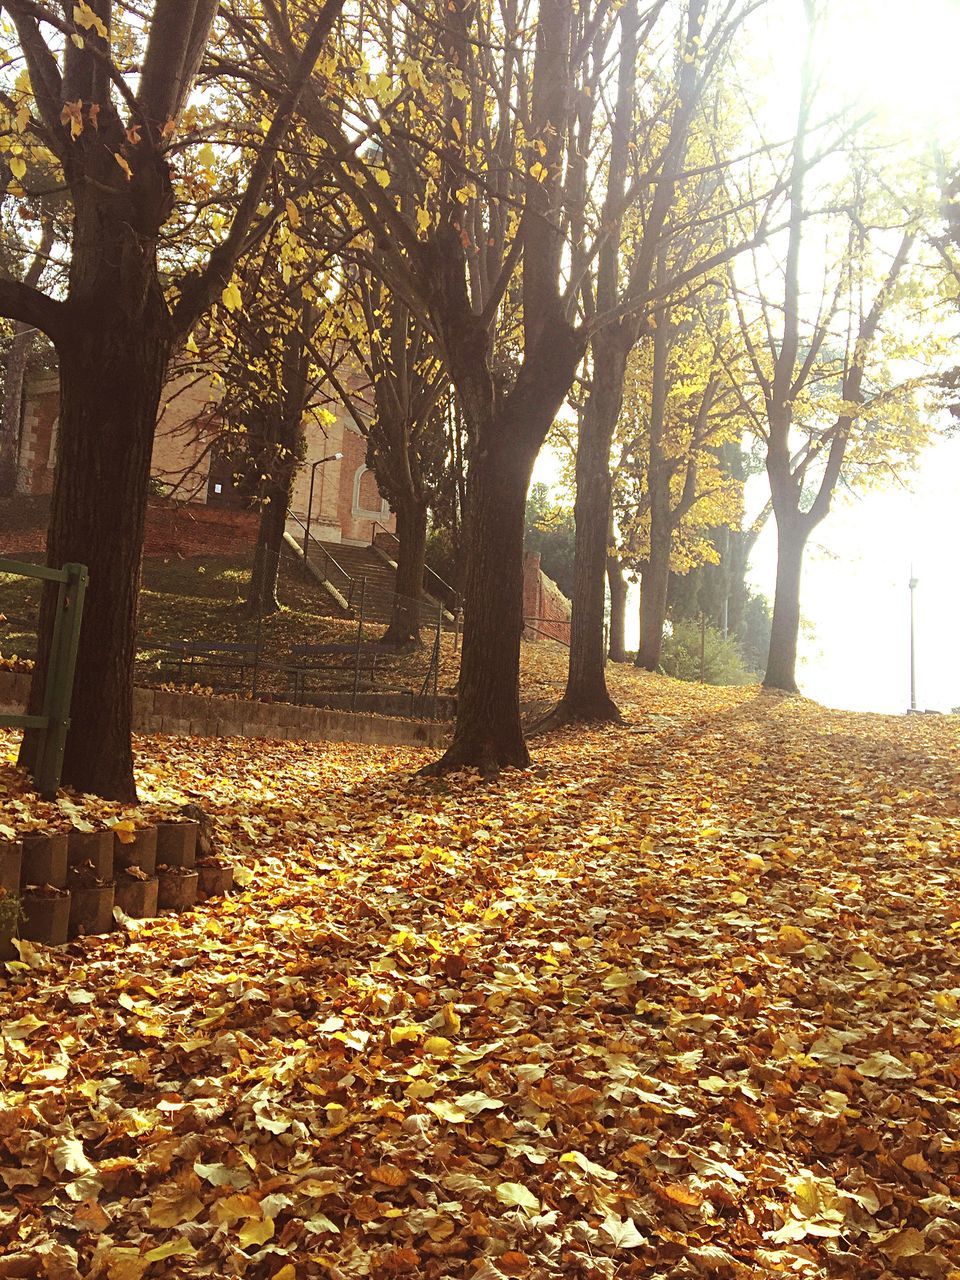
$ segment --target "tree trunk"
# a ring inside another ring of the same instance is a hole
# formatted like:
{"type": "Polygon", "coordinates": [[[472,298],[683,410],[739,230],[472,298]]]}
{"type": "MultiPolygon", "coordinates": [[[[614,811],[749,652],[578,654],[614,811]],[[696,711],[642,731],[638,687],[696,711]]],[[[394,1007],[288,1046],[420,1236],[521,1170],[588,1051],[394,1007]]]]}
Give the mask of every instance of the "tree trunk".
{"type": "Polygon", "coordinates": [[[808,533],[803,526],[787,518],[781,521],[778,517],[778,556],[775,597],[767,665],[763,686],[796,693],[796,665],[800,612],[800,590],[803,555],[808,533]]]}
{"type": "Polygon", "coordinates": [[[17,489],[19,448],[22,414],[22,395],[26,370],[34,335],[31,326],[16,322],[10,347],[5,361],[2,409],[0,413],[0,496],[10,496],[17,489]]]}
{"type": "Polygon", "coordinates": [[[268,478],[259,492],[261,508],[257,542],[247,601],[249,611],[254,617],[274,614],[281,608],[277,593],[284,534],[294,481],[304,453],[303,415],[310,395],[306,344],[313,327],[313,307],[298,293],[290,302],[295,302],[297,319],[285,332],[281,352],[282,398],[275,402],[264,396],[261,420],[256,424],[263,436],[254,445],[253,470],[268,478]]]}
{"type": "Polygon", "coordinates": [[[247,609],[251,616],[267,616],[278,612],[281,606],[277,595],[280,563],[283,546],[283,539],[293,477],[291,473],[288,484],[272,486],[269,496],[270,501],[262,503],[253,565],[247,595],[247,609]]]}
{"type": "Polygon", "coordinates": [[[624,378],[629,347],[617,330],[597,335],[593,347],[593,387],[581,420],[576,459],[575,538],[574,586],[572,596],[571,643],[567,685],[558,712],[561,717],[574,720],[619,722],[622,716],[606,689],[604,639],[605,590],[612,490],[610,455],[613,434],[622,407],[624,378]]]}
{"type": "Polygon", "coordinates": [[[468,508],[463,640],[455,738],[442,759],[424,772],[439,773],[462,767],[476,767],[486,776],[494,776],[501,766],[526,767],[530,761],[520,721],[519,690],[520,639],[523,626],[523,547],[525,502],[536,451],[504,438],[500,447],[478,451],[468,472],[468,508]]]}
{"type": "MultiPolygon", "coordinates": [[[[134,263],[128,258],[123,286],[118,282],[110,305],[90,305],[90,314],[60,345],[60,414],[57,459],[47,544],[47,564],[58,568],[70,561],[89,566],[89,583],[79,643],[69,728],[61,782],[78,790],[125,802],[136,802],[131,741],[133,673],[136,643],[137,600],[152,450],[161,392],[171,345],[168,315],[155,271],[149,262],[136,280],[134,263]],[[140,312],[133,324],[125,304],[133,302],[140,312]]],[[[47,590],[41,611],[37,662],[29,696],[32,711],[41,707],[46,658],[50,650],[56,596],[47,590]]],[[[31,759],[35,739],[25,734],[20,762],[31,759]]]]}
{"type": "MultiPolygon", "coordinates": [[[[641,578],[640,635],[636,666],[655,672],[659,667],[668,597],[670,556],[673,536],[673,523],[670,502],[670,466],[664,455],[663,439],[666,422],[666,408],[669,354],[674,331],[669,310],[663,311],[654,334],[649,420],[649,452],[648,475],[650,522],[650,552],[641,578]]],[[[661,262],[660,275],[665,271],[661,262]]]]}
{"type": "Polygon", "coordinates": [[[622,566],[616,556],[608,556],[606,564],[607,577],[610,591],[610,612],[609,657],[611,661],[622,663],[627,662],[625,642],[625,618],[628,587],[624,576],[622,566]]]}
{"type": "MultiPolygon", "coordinates": [[[[2,409],[0,413],[0,496],[10,496],[18,486],[18,461],[22,416],[22,399],[25,376],[34,338],[34,328],[19,321],[13,323],[13,337],[5,364],[2,409]]],[[[46,267],[54,240],[53,225],[45,221],[42,228],[40,243],[24,278],[24,283],[31,287],[38,285],[46,267]]]]}
{"type": "Polygon", "coordinates": [[[665,538],[660,530],[656,539],[651,528],[651,545],[649,557],[641,577],[640,618],[640,637],[636,665],[650,671],[655,671],[659,668],[667,606],[670,553],[671,546],[669,532],[665,538]]]}
{"type": "Polygon", "coordinates": [[[427,507],[410,499],[397,503],[397,571],[391,621],[381,641],[400,647],[420,643],[420,631],[427,530],[427,507]]]}

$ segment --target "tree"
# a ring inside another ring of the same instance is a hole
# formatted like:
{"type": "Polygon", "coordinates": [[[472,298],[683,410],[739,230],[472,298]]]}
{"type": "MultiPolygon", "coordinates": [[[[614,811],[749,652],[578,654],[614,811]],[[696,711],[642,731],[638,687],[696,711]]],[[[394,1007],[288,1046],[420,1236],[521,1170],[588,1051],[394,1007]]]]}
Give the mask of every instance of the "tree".
{"type": "MultiPolygon", "coordinates": [[[[606,4],[574,10],[563,0],[497,6],[452,0],[438,22],[417,10],[365,14],[363,32],[351,29],[348,42],[356,51],[356,70],[347,83],[334,86],[324,77],[304,107],[330,171],[382,250],[385,280],[434,334],[449,380],[454,384],[469,441],[465,542],[464,631],[456,731],[437,770],[474,766],[491,775],[504,765],[526,765],[529,759],[519,716],[519,656],[522,625],[522,553],[525,498],[534,461],[583,357],[589,333],[575,322],[564,256],[575,161],[589,134],[575,131],[591,100],[589,81],[600,73],[587,58],[609,40],[611,20],[606,4]],[[386,47],[398,21],[417,24],[418,57],[401,61],[399,81],[371,76],[364,50],[386,47]],[[393,192],[390,176],[409,167],[421,174],[430,201],[409,212],[403,203],[408,184],[393,192]],[[366,155],[344,120],[377,137],[377,153],[366,155]],[[505,332],[496,325],[508,292],[520,321],[505,332]]],[[[278,45],[285,40],[280,13],[274,14],[278,45]]],[[[269,75],[269,61],[263,57],[260,80],[269,75]]]]}
{"type": "Polygon", "coordinates": [[[277,591],[281,554],[293,483],[305,453],[305,417],[325,412],[316,402],[316,380],[311,371],[310,345],[315,325],[315,304],[304,295],[302,284],[282,289],[283,299],[260,296],[257,306],[259,324],[250,325],[250,316],[238,316],[241,331],[224,374],[225,394],[218,408],[226,423],[226,451],[232,459],[244,488],[259,509],[259,526],[246,602],[250,614],[268,615],[280,609],[277,591]]]}
{"type": "Polygon", "coordinates": [[[525,547],[540,554],[542,569],[559,587],[569,598],[573,582],[575,528],[572,509],[567,503],[552,500],[548,487],[540,482],[531,486],[527,497],[525,521],[525,547]]]}
{"type": "MultiPolygon", "coordinates": [[[[0,410],[0,497],[12,494],[16,486],[17,476],[17,459],[21,425],[23,388],[29,362],[35,343],[35,328],[21,321],[14,321],[3,366],[3,389],[0,410]]],[[[55,229],[51,220],[47,219],[42,222],[39,239],[23,278],[24,286],[35,289],[48,265],[55,238],[55,229]]]]}
{"type": "MultiPolygon", "coordinates": [[[[158,270],[158,239],[178,204],[171,158],[177,126],[196,78],[216,13],[218,0],[155,0],[145,13],[108,0],[79,1],[68,18],[31,0],[3,0],[29,77],[29,89],[6,91],[7,103],[28,113],[27,129],[56,156],[74,211],[69,273],[65,296],[56,298],[11,278],[0,279],[0,314],[45,331],[58,349],[61,396],[58,455],[46,556],[52,565],[76,560],[89,565],[90,577],[63,771],[64,783],[122,801],[135,799],[131,737],[132,687],[138,582],[152,445],[161,391],[171,353],[209,306],[229,288],[235,263],[253,236],[273,163],[311,72],[343,1],[327,0],[311,25],[302,49],[291,54],[292,74],[251,160],[248,180],[206,261],[168,285],[158,270]],[[130,72],[139,66],[137,88],[130,88],[130,72]]],[[[34,711],[42,700],[44,668],[54,625],[54,602],[48,593],[41,611],[38,657],[30,697],[34,711]]],[[[33,746],[28,736],[20,754],[29,760],[33,746]]]]}
{"type": "Polygon", "coordinates": [[[371,255],[356,240],[344,262],[336,312],[327,335],[327,352],[317,354],[340,401],[367,440],[367,464],[374,471],[380,491],[397,517],[397,569],[392,615],[381,641],[400,647],[420,642],[421,604],[424,582],[429,511],[435,504],[449,460],[446,423],[450,386],[429,330],[399,295],[392,293],[370,261],[379,257],[375,249],[371,255]],[[361,374],[369,388],[367,405],[359,404],[356,385],[336,374],[334,352],[345,349],[347,363],[361,374]]]}
{"type": "Polygon", "coordinates": [[[635,663],[653,671],[659,667],[670,572],[685,572],[717,554],[706,531],[719,524],[740,522],[742,502],[739,483],[724,465],[724,448],[739,435],[737,399],[728,381],[723,359],[730,342],[729,326],[716,302],[703,314],[696,308],[664,307],[659,314],[655,330],[631,358],[621,431],[624,443],[615,492],[620,545],[641,572],[640,641],[635,663]]]}
{"type": "MultiPolygon", "coordinates": [[[[55,246],[66,242],[70,231],[63,218],[60,177],[50,152],[28,133],[29,113],[23,106],[14,111],[0,99],[0,144],[7,177],[4,186],[17,199],[4,201],[4,217],[0,235],[0,275],[20,280],[33,289],[44,279],[48,287],[62,288],[55,246]]],[[[15,319],[10,325],[9,342],[3,363],[3,397],[0,409],[0,496],[12,494],[18,482],[17,461],[21,427],[23,390],[28,367],[38,345],[36,327],[15,319]]],[[[15,82],[21,93],[29,89],[29,78],[22,72],[15,82]]]]}
{"type": "MultiPolygon", "coordinates": [[[[608,537],[612,483],[610,467],[613,438],[622,405],[628,358],[647,327],[648,316],[663,299],[678,294],[745,247],[716,237],[721,222],[714,207],[725,160],[712,157],[703,165],[690,157],[691,134],[715,71],[753,5],[719,4],[709,25],[709,0],[689,0],[682,6],[672,74],[638,133],[636,78],[629,69],[635,58],[625,55],[620,61],[594,275],[587,270],[593,255],[574,253],[574,268],[581,267],[581,289],[587,314],[593,317],[589,392],[580,416],[576,472],[577,549],[568,682],[554,719],[619,720],[619,712],[605,685],[603,639],[605,573],[609,577],[608,537]],[[654,278],[671,240],[703,224],[715,240],[708,251],[686,257],[676,253],[671,279],[654,278]],[[686,195],[686,209],[677,199],[681,190],[686,195]]],[[[637,10],[626,4],[621,11],[621,45],[635,49],[637,10]]],[[[768,213],[777,184],[758,199],[768,213]]],[[[614,593],[625,600],[613,568],[614,593]]],[[[763,219],[755,234],[763,239],[763,219]]]]}
{"type": "Polygon", "coordinates": [[[912,212],[887,207],[872,193],[887,186],[869,181],[865,161],[855,154],[848,155],[849,175],[844,190],[824,196],[827,210],[819,215],[833,277],[814,300],[803,289],[802,248],[817,209],[806,183],[814,97],[815,9],[807,2],[807,42],[788,180],[789,223],[783,234],[781,287],[775,290],[767,266],[755,258],[750,301],[736,281],[734,294],[741,333],[763,405],[762,417],[747,406],[763,442],[778,540],[777,578],[765,686],[795,692],[802,562],[809,535],[826,517],[842,473],[852,480],[878,464],[914,454],[926,432],[913,395],[931,376],[928,370],[915,377],[901,375],[908,350],[894,351],[895,325],[885,335],[884,324],[896,311],[916,240],[917,198],[912,212]],[[813,324],[803,322],[807,307],[816,312],[813,324]],[[829,213],[840,209],[840,230],[829,213]]]}

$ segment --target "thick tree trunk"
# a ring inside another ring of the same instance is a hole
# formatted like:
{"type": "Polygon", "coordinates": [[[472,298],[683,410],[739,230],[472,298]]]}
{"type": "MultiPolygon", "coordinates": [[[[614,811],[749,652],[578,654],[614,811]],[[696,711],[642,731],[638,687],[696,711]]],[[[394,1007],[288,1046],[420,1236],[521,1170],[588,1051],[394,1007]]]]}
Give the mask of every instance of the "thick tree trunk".
{"type": "Polygon", "coordinates": [[[391,621],[382,638],[383,642],[400,646],[419,644],[427,531],[427,510],[425,506],[412,500],[397,502],[397,571],[391,621]]]}
{"type": "Polygon", "coordinates": [[[659,668],[667,606],[669,579],[670,545],[669,534],[665,539],[661,532],[655,540],[651,531],[651,545],[649,557],[641,577],[640,616],[640,636],[636,665],[650,671],[655,671],[659,668]]]}
{"type": "Polygon", "coordinates": [[[523,545],[525,502],[536,451],[504,438],[500,448],[479,451],[468,472],[468,537],[464,599],[464,626],[455,738],[442,759],[424,772],[439,773],[462,767],[476,767],[486,776],[494,776],[501,766],[526,767],[530,761],[520,721],[519,690],[520,639],[523,626],[523,545]]]}
{"type": "Polygon", "coordinates": [[[800,618],[800,590],[803,554],[809,531],[800,524],[787,518],[782,521],[778,517],[778,556],[775,597],[767,665],[763,683],[765,687],[791,692],[797,692],[796,673],[797,648],[800,618]]]}
{"type": "Polygon", "coordinates": [[[621,564],[615,556],[608,556],[606,566],[610,595],[610,612],[609,657],[611,661],[621,663],[626,662],[625,631],[626,602],[628,589],[621,564]]]}
{"type": "MultiPolygon", "coordinates": [[[[136,642],[137,600],[153,440],[171,340],[167,313],[155,272],[149,267],[139,281],[125,280],[142,308],[134,325],[122,305],[127,290],[118,288],[112,306],[91,307],[86,323],[79,323],[59,348],[61,402],[57,458],[47,550],[47,563],[57,568],[70,561],[89,566],[89,583],[80,640],[61,782],[82,791],[122,801],[136,801],[131,742],[133,672],[136,642]]],[[[47,590],[41,612],[38,657],[31,688],[31,708],[42,706],[44,667],[53,634],[55,594],[47,590]]],[[[26,734],[20,759],[30,759],[34,743],[26,734]]]]}

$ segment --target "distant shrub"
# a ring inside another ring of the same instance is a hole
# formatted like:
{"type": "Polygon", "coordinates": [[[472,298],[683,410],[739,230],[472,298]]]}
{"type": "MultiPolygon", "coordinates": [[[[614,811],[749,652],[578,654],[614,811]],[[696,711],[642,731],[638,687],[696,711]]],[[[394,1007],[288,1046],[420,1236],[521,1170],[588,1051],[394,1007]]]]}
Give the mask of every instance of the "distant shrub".
{"type": "MultiPolygon", "coordinates": [[[[725,637],[714,627],[707,625],[703,639],[703,678],[705,683],[716,685],[740,685],[754,683],[755,677],[748,670],[735,640],[725,637]]],[[[669,634],[665,636],[661,653],[661,668],[665,674],[682,680],[697,681],[701,680],[701,630],[699,622],[688,620],[678,620],[672,624],[669,634]]]]}

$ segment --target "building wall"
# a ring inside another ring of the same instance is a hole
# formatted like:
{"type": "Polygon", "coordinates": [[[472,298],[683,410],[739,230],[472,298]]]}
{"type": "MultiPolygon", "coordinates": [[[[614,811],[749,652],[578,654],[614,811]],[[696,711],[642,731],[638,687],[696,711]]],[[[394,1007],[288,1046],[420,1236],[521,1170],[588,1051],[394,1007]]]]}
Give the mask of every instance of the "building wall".
{"type": "Polygon", "coordinates": [[[46,378],[29,389],[24,399],[24,411],[18,463],[17,486],[19,492],[31,494],[47,494],[52,492],[55,426],[59,410],[59,390],[57,380],[46,378]]]}
{"type": "Polygon", "coordinates": [[[158,500],[149,502],[145,529],[144,554],[150,556],[238,555],[250,553],[256,543],[259,521],[257,512],[210,506],[199,503],[180,503],[158,500]]]}
{"type": "MultiPolygon", "coordinates": [[[[336,412],[333,423],[322,426],[311,419],[306,428],[306,456],[294,483],[290,510],[305,524],[309,505],[312,462],[329,457],[315,469],[312,500],[311,533],[319,539],[358,545],[370,543],[376,521],[393,531],[395,518],[379,494],[373,474],[366,467],[366,442],[344,409],[336,412]],[[338,461],[329,456],[338,453],[344,455],[338,461]]],[[[191,374],[174,378],[166,387],[155,438],[150,474],[175,488],[177,500],[205,505],[216,422],[210,408],[216,398],[209,378],[191,374]],[[204,423],[205,412],[211,421],[204,423]]],[[[19,464],[19,489],[23,493],[44,494],[52,490],[59,398],[57,379],[50,377],[27,388],[19,464]]],[[[291,521],[291,531],[296,535],[298,525],[291,521]]]]}
{"type": "Polygon", "coordinates": [[[166,386],[158,420],[151,465],[151,475],[165,483],[177,486],[176,497],[181,501],[206,502],[212,443],[215,437],[216,417],[212,409],[217,397],[208,377],[191,373],[171,380],[166,386]]]}
{"type": "Polygon", "coordinates": [[[524,637],[535,641],[545,635],[569,644],[571,605],[555,583],[542,572],[540,552],[524,552],[523,607],[525,624],[524,637]]]}
{"type": "MultiPolygon", "coordinates": [[[[366,467],[366,441],[344,410],[338,410],[334,422],[323,426],[312,422],[307,428],[305,460],[297,475],[293,488],[291,511],[306,525],[310,494],[312,463],[323,458],[331,459],[317,466],[314,478],[310,524],[311,534],[321,540],[359,545],[370,544],[376,521],[392,531],[395,527],[395,517],[378,491],[374,474],[366,467]],[[336,453],[342,453],[340,460],[330,457],[336,453]]],[[[296,536],[296,526],[292,523],[291,532],[296,536]]]]}

